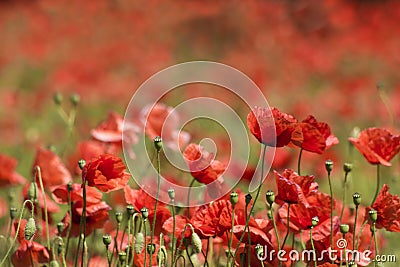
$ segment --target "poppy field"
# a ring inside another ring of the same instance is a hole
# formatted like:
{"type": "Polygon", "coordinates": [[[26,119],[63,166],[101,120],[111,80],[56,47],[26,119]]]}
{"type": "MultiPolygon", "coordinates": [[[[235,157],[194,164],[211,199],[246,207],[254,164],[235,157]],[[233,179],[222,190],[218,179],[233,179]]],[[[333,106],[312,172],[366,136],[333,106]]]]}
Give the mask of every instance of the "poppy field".
{"type": "Polygon", "coordinates": [[[139,1],[117,0],[82,1],[17,0],[0,2],[0,267],[52,266],[110,267],[191,266],[237,266],[312,267],[397,266],[400,261],[400,177],[400,83],[398,72],[400,65],[400,2],[395,0],[261,1],[139,1]]]}

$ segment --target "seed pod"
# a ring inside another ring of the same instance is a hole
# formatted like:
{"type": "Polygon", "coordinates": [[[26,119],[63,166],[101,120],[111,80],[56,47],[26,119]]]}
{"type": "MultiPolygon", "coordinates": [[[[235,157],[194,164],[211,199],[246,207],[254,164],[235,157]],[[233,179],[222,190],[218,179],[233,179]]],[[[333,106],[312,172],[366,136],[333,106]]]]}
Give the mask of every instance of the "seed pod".
{"type": "Polygon", "coordinates": [[[273,191],[269,190],[266,193],[266,200],[269,205],[272,205],[273,204],[275,200],[275,196],[273,191]]]}
{"type": "Polygon", "coordinates": [[[333,168],[333,161],[329,159],[329,161],[328,159],[325,163],[326,172],[327,170],[328,174],[330,174],[333,168]]]}
{"type": "Polygon", "coordinates": [[[172,188],[171,187],[168,191],[168,193],[170,200],[174,200],[175,198],[175,190],[172,188]]]}
{"type": "Polygon", "coordinates": [[[29,218],[27,223],[25,227],[25,239],[29,241],[30,240],[31,240],[34,235],[36,231],[36,224],[34,218],[30,217],[32,218],[29,218]]]}
{"type": "Polygon", "coordinates": [[[52,267],[59,267],[59,263],[55,260],[53,260],[51,261],[49,266],[52,267]]]}
{"type": "Polygon", "coordinates": [[[104,245],[108,247],[111,243],[112,239],[110,235],[106,234],[107,235],[103,235],[103,241],[104,245]]]}
{"type": "Polygon", "coordinates": [[[75,93],[71,95],[70,98],[70,102],[71,102],[73,106],[77,106],[79,104],[80,100],[80,96],[77,94],[75,93]]]}
{"type": "Polygon", "coordinates": [[[344,163],[343,170],[344,168],[345,173],[350,173],[352,170],[353,165],[350,163],[344,163]]]}
{"type": "Polygon", "coordinates": [[[136,232],[135,239],[134,249],[136,254],[140,254],[142,251],[144,247],[144,237],[143,233],[139,232],[137,234],[136,232]]]}
{"type": "Polygon", "coordinates": [[[154,144],[157,151],[158,153],[162,148],[162,140],[160,136],[158,136],[154,138],[154,144]]]}
{"type": "Polygon", "coordinates": [[[341,224],[340,227],[340,231],[343,235],[344,234],[348,233],[349,229],[349,225],[347,224],[341,224]]]}
{"type": "Polygon", "coordinates": [[[255,246],[255,251],[258,258],[261,258],[263,256],[264,250],[262,245],[258,244],[255,246]]]}
{"type": "Polygon", "coordinates": [[[147,220],[146,219],[148,218],[149,212],[148,214],[148,209],[145,207],[144,206],[141,210],[142,215],[143,219],[147,220]]]}
{"type": "Polygon", "coordinates": [[[251,194],[246,194],[245,199],[246,206],[249,205],[252,199],[252,198],[251,194]]]}
{"type": "Polygon", "coordinates": [[[230,195],[230,201],[233,207],[238,203],[238,193],[236,192],[232,192],[230,195]]]}
{"type": "Polygon", "coordinates": [[[121,263],[121,265],[125,262],[126,258],[127,257],[126,252],[122,251],[120,251],[118,255],[120,263],[121,263]]]}
{"type": "Polygon", "coordinates": [[[63,97],[61,93],[57,92],[53,95],[53,100],[56,105],[60,105],[62,102],[63,101],[63,97]]]}
{"type": "Polygon", "coordinates": [[[85,168],[86,162],[84,159],[81,159],[78,161],[78,165],[81,170],[83,170],[84,166],[85,168]]]}
{"type": "Polygon", "coordinates": [[[64,231],[65,225],[63,222],[59,222],[57,225],[57,226],[58,235],[62,235],[60,234],[64,231]]]}
{"type": "Polygon", "coordinates": [[[117,223],[121,223],[123,218],[123,214],[120,212],[116,212],[115,214],[117,223]]]}
{"type": "Polygon", "coordinates": [[[314,227],[318,224],[319,220],[320,219],[316,216],[312,218],[312,227],[314,227]]]}
{"type": "Polygon", "coordinates": [[[147,249],[148,254],[152,255],[155,251],[155,244],[148,244],[146,249],[147,249]]]}
{"type": "Polygon", "coordinates": [[[377,211],[375,210],[370,210],[369,212],[369,216],[372,222],[376,222],[377,220],[377,211]]]}
{"type": "Polygon", "coordinates": [[[132,216],[133,215],[135,211],[133,206],[130,204],[128,205],[126,206],[128,207],[126,207],[128,215],[132,216]]]}
{"type": "Polygon", "coordinates": [[[193,251],[196,253],[200,253],[202,249],[202,243],[200,238],[196,232],[193,232],[191,236],[191,242],[193,247],[193,251]]]}
{"type": "Polygon", "coordinates": [[[11,207],[10,210],[10,216],[11,220],[14,220],[17,216],[17,209],[15,207],[11,207]]]}
{"type": "Polygon", "coordinates": [[[361,204],[361,196],[360,194],[356,192],[356,193],[353,194],[353,203],[357,206],[361,204]]]}

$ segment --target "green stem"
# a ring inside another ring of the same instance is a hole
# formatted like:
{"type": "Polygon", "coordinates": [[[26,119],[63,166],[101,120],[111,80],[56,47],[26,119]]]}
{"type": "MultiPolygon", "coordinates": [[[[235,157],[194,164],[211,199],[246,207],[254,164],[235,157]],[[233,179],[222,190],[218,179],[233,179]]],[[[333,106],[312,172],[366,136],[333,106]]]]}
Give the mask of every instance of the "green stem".
{"type": "MultiPolygon", "coordinates": [[[[333,248],[333,206],[334,202],[333,197],[333,191],[331,179],[330,172],[328,172],[328,178],[330,194],[330,243],[332,250],[333,248]]],[[[332,263],[333,265],[333,260],[332,263]]],[[[344,206],[344,203],[343,204],[344,206]]]]}
{"type": "MultiPolygon", "coordinates": [[[[378,245],[376,233],[376,228],[375,221],[372,226],[372,230],[375,248],[375,259],[378,254],[379,254],[378,249],[378,245]]],[[[375,266],[378,266],[378,264],[376,260],[374,262],[375,266]]]]}
{"type": "Polygon", "coordinates": [[[203,253],[205,260],[203,267],[207,266],[207,267],[209,266],[208,261],[208,255],[210,242],[210,238],[208,238],[207,241],[206,249],[206,253],[204,255],[203,253]]]}
{"type": "Polygon", "coordinates": [[[83,249],[81,259],[81,267],[84,267],[85,262],[87,262],[84,260],[88,258],[84,256],[87,256],[86,239],[86,208],[87,204],[86,199],[86,179],[83,184],[83,208],[82,212],[83,218],[83,249]]]}
{"type": "Polygon", "coordinates": [[[23,214],[26,204],[27,203],[29,202],[31,205],[32,206],[31,211],[31,215],[33,218],[34,214],[34,203],[30,200],[25,200],[23,203],[19,217],[17,228],[14,238],[7,252],[4,257],[0,263],[0,267],[4,264],[9,254],[13,248],[16,240],[18,236],[21,222],[23,214]]]}
{"type": "MultiPolygon", "coordinates": [[[[355,216],[354,224],[353,237],[353,245],[352,249],[354,252],[355,248],[355,244],[356,230],[357,225],[358,213],[358,205],[356,205],[355,216]]],[[[354,261],[354,258],[353,259],[354,261]]]]}
{"type": "Polygon", "coordinates": [[[41,170],[39,166],[36,166],[36,171],[39,181],[41,189],[45,212],[44,213],[45,217],[46,229],[47,247],[48,251],[52,250],[51,249],[50,242],[49,228],[48,217],[47,206],[46,197],[44,189],[43,182],[41,174],[41,170]]]}
{"type": "Polygon", "coordinates": [[[290,227],[289,229],[290,223],[290,203],[288,203],[287,221],[287,230],[286,234],[282,243],[282,245],[280,249],[283,250],[287,239],[290,232],[290,227]]]}
{"type": "Polygon", "coordinates": [[[66,238],[66,251],[65,253],[67,258],[70,239],[70,233],[72,225],[72,206],[71,194],[71,190],[68,189],[68,211],[70,216],[69,220],[69,224],[67,229],[66,238]]]}
{"type": "MultiPolygon", "coordinates": [[[[155,202],[154,209],[152,226],[151,237],[151,246],[153,243],[154,234],[155,228],[156,218],[157,208],[160,190],[160,184],[161,180],[160,171],[160,153],[161,152],[157,151],[157,189],[155,202]]],[[[152,266],[152,253],[150,253],[150,260],[149,265],[152,266]]]]}
{"type": "MultiPolygon", "coordinates": [[[[257,189],[257,192],[250,210],[249,214],[246,214],[246,220],[245,229],[247,229],[250,219],[252,213],[254,209],[255,205],[260,193],[262,184],[263,183],[264,173],[264,165],[266,150],[267,146],[265,145],[263,145],[262,159],[261,164],[261,172],[260,183],[257,189]]],[[[243,231],[243,232],[236,247],[233,259],[235,259],[238,249],[238,248],[242,241],[245,234],[245,231],[243,231]]]]}
{"type": "Polygon", "coordinates": [[[300,150],[298,160],[297,167],[298,171],[298,175],[302,175],[300,174],[301,164],[301,160],[302,156],[303,148],[300,148],[300,150]]]}
{"type": "Polygon", "coordinates": [[[348,172],[345,172],[345,174],[343,186],[343,190],[342,203],[342,207],[340,215],[340,222],[342,219],[343,215],[346,202],[347,186],[347,182],[348,172]]]}
{"type": "Polygon", "coordinates": [[[171,207],[173,222],[172,242],[171,247],[172,252],[171,259],[171,266],[173,266],[173,261],[175,257],[175,231],[176,223],[175,212],[174,199],[172,199],[171,202],[171,207]]]}
{"type": "Polygon", "coordinates": [[[314,267],[317,267],[317,261],[315,255],[315,249],[313,240],[312,235],[312,231],[313,227],[311,227],[310,232],[310,241],[313,253],[314,259],[313,258],[314,263],[314,267]]]}
{"type": "MultiPolygon", "coordinates": [[[[275,234],[277,242],[277,246],[279,250],[280,247],[280,240],[277,227],[274,214],[273,211],[273,203],[270,204],[270,209],[272,216],[271,221],[272,219],[275,234]]],[[[278,257],[279,263],[279,267],[283,266],[282,265],[282,263],[278,257]]]]}
{"type": "MultiPolygon", "coordinates": [[[[146,223],[147,219],[145,219],[143,220],[144,230],[144,254],[145,252],[144,257],[144,267],[146,267],[147,263],[146,261],[147,249],[147,230],[146,223]]],[[[151,265],[149,266],[151,267],[151,265]]],[[[150,256],[151,258],[151,255],[150,256]]]]}
{"type": "Polygon", "coordinates": [[[128,225],[127,242],[127,249],[126,247],[127,253],[126,251],[127,256],[125,260],[125,265],[127,265],[128,264],[130,248],[130,244],[131,228],[131,219],[132,217],[128,214],[129,218],[128,216],[128,225]]]}
{"type": "Polygon", "coordinates": [[[372,206],[374,204],[377,197],[379,193],[380,187],[380,164],[377,164],[377,181],[375,194],[370,206],[372,206]]]}
{"type": "Polygon", "coordinates": [[[228,261],[226,262],[230,262],[230,259],[232,255],[231,249],[233,237],[234,220],[235,212],[234,205],[232,206],[231,223],[231,234],[229,238],[228,245],[228,261]]]}
{"type": "Polygon", "coordinates": [[[196,180],[193,178],[189,186],[187,198],[187,216],[190,217],[190,198],[191,190],[196,180]]]}
{"type": "Polygon", "coordinates": [[[118,247],[118,235],[121,225],[121,223],[117,223],[116,235],[114,237],[114,245],[112,251],[111,258],[110,262],[112,263],[114,255],[114,250],[116,253],[117,256],[119,252],[118,247]]]}

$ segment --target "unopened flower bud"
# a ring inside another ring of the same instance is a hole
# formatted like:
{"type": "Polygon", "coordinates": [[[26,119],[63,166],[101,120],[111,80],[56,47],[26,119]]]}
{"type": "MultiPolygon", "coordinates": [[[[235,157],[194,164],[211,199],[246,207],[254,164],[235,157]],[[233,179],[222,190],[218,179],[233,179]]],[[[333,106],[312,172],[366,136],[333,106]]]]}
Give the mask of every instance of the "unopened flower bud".
{"type": "Polygon", "coordinates": [[[51,261],[49,266],[52,267],[59,267],[59,263],[55,260],[53,260],[51,261]]]}
{"type": "Polygon", "coordinates": [[[149,213],[148,214],[148,209],[145,207],[144,206],[141,210],[141,213],[144,220],[147,220],[149,213]]]}
{"type": "Polygon", "coordinates": [[[346,173],[350,173],[352,170],[353,165],[350,163],[344,163],[343,169],[345,172],[346,173]]]}
{"type": "Polygon", "coordinates": [[[152,244],[148,244],[146,248],[147,249],[147,253],[151,255],[155,252],[155,245],[154,243],[152,244]]]}
{"type": "Polygon", "coordinates": [[[11,220],[13,220],[18,216],[17,213],[17,208],[13,207],[11,207],[10,210],[10,216],[11,220]]]}
{"type": "Polygon", "coordinates": [[[325,163],[326,172],[327,171],[329,175],[333,169],[333,161],[329,159],[329,161],[328,159],[325,163]]]}
{"type": "Polygon", "coordinates": [[[61,93],[57,92],[53,95],[53,100],[56,105],[61,105],[62,101],[63,101],[63,97],[61,93]]]}
{"type": "Polygon", "coordinates": [[[233,207],[238,203],[238,193],[236,192],[231,192],[230,197],[230,201],[233,207]]]}
{"type": "Polygon", "coordinates": [[[247,207],[250,203],[252,199],[252,197],[250,193],[248,193],[247,195],[246,193],[245,200],[246,205],[247,207]]]}
{"type": "Polygon", "coordinates": [[[170,200],[174,200],[175,198],[175,190],[172,188],[171,187],[168,191],[168,195],[170,199],[170,200]]]}
{"type": "Polygon", "coordinates": [[[315,227],[319,222],[319,218],[316,216],[312,218],[312,227],[315,227]]]}
{"type": "Polygon", "coordinates": [[[167,261],[167,251],[165,247],[166,246],[160,246],[160,247],[157,254],[157,262],[158,262],[160,266],[165,266],[165,265],[167,261]]]}
{"type": "Polygon", "coordinates": [[[104,235],[103,236],[103,244],[108,247],[111,243],[112,239],[110,235],[108,234],[104,235]]]}
{"type": "Polygon", "coordinates": [[[273,191],[269,190],[266,193],[266,200],[269,205],[272,205],[273,204],[275,200],[275,196],[273,191]]]}
{"type": "Polygon", "coordinates": [[[128,215],[131,216],[133,215],[135,211],[134,207],[130,204],[128,204],[126,208],[128,215]]]}
{"type": "Polygon", "coordinates": [[[369,216],[372,222],[376,222],[378,217],[377,212],[377,211],[372,209],[372,210],[369,211],[369,216]]]}
{"type": "Polygon", "coordinates": [[[36,182],[31,182],[28,191],[28,197],[30,200],[34,200],[37,199],[37,191],[38,191],[36,182]]]}
{"type": "Polygon", "coordinates": [[[361,196],[360,194],[356,192],[356,193],[353,194],[353,203],[357,206],[359,206],[361,203],[361,196]]]}
{"type": "Polygon", "coordinates": [[[162,140],[160,136],[158,136],[154,138],[154,144],[157,151],[157,152],[161,152],[160,151],[162,148],[162,140]]]}
{"type": "Polygon", "coordinates": [[[193,251],[196,253],[200,253],[202,249],[202,243],[200,238],[196,232],[193,232],[191,236],[191,242],[193,247],[193,251]]]}
{"type": "Polygon", "coordinates": [[[31,240],[36,231],[36,224],[34,218],[30,217],[32,218],[29,218],[25,227],[25,232],[24,230],[25,238],[27,241],[31,240]]]}
{"type": "Polygon", "coordinates": [[[115,214],[117,223],[121,223],[123,218],[123,216],[122,212],[116,212],[115,214]]]}
{"type": "Polygon", "coordinates": [[[140,254],[142,252],[144,245],[144,234],[140,232],[138,232],[137,234],[136,232],[135,238],[134,249],[136,254],[140,254]]]}
{"type": "Polygon", "coordinates": [[[341,224],[340,227],[340,232],[343,234],[345,234],[349,232],[349,225],[347,224],[341,224]]]}
{"type": "Polygon", "coordinates": [[[80,101],[80,96],[77,94],[75,93],[70,96],[70,101],[72,104],[72,105],[76,107],[79,103],[80,101]]]}
{"type": "Polygon", "coordinates": [[[84,159],[81,159],[78,161],[78,165],[81,170],[83,170],[84,166],[85,168],[86,162],[84,159]]]}
{"type": "Polygon", "coordinates": [[[65,225],[63,222],[59,222],[57,225],[57,226],[58,235],[62,235],[60,234],[64,231],[65,225]]]}

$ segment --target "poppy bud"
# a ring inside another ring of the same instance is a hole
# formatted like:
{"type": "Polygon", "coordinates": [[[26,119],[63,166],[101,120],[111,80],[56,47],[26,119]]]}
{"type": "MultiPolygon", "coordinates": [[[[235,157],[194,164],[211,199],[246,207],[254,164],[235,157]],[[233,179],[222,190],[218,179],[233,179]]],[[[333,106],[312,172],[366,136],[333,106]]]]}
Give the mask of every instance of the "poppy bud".
{"type": "Polygon", "coordinates": [[[67,188],[68,192],[71,192],[73,188],[72,183],[73,182],[69,182],[67,185],[67,188]]]}
{"type": "Polygon", "coordinates": [[[145,207],[144,206],[141,210],[142,216],[144,220],[147,220],[149,213],[148,214],[148,209],[145,207]]]}
{"type": "Polygon", "coordinates": [[[81,170],[83,170],[84,166],[85,168],[86,162],[84,159],[81,159],[78,161],[78,165],[81,170]]]}
{"type": "Polygon", "coordinates": [[[10,210],[10,216],[11,220],[15,219],[17,216],[17,209],[15,207],[11,207],[10,210]]]}
{"type": "Polygon", "coordinates": [[[353,203],[357,206],[361,204],[361,196],[360,194],[356,192],[356,193],[353,194],[353,203]]]}
{"type": "Polygon", "coordinates": [[[255,251],[258,258],[261,258],[262,257],[264,252],[263,247],[262,245],[258,244],[255,246],[255,251]]]}
{"type": "Polygon", "coordinates": [[[121,265],[125,262],[126,258],[127,257],[126,252],[122,251],[120,251],[118,255],[120,263],[121,263],[121,265]]]}
{"type": "Polygon", "coordinates": [[[154,243],[152,244],[148,244],[146,248],[147,249],[147,253],[151,255],[155,252],[155,249],[156,247],[154,243]]]}
{"type": "Polygon", "coordinates": [[[108,247],[111,243],[112,239],[110,235],[106,234],[107,235],[103,235],[103,241],[104,245],[108,247]]]}
{"type": "Polygon", "coordinates": [[[31,240],[36,231],[36,225],[35,221],[33,217],[29,218],[27,223],[25,227],[25,239],[29,241],[30,240],[31,240]]]}
{"type": "Polygon", "coordinates": [[[325,162],[325,167],[327,172],[329,173],[327,174],[330,174],[333,168],[333,161],[329,159],[325,162]]]}
{"type": "Polygon", "coordinates": [[[154,138],[154,144],[157,151],[157,152],[161,152],[160,151],[162,148],[162,140],[160,136],[158,136],[154,138]]]}
{"type": "Polygon", "coordinates": [[[202,243],[200,238],[196,232],[193,232],[191,236],[191,242],[193,247],[193,251],[196,253],[200,253],[202,249],[202,243]]]}
{"type": "Polygon", "coordinates": [[[136,232],[135,239],[134,249],[136,254],[140,254],[142,252],[144,245],[144,237],[143,233],[139,232],[137,234],[136,232]]]}
{"type": "Polygon", "coordinates": [[[312,227],[315,227],[319,222],[319,218],[316,216],[312,218],[312,227]]]}
{"type": "Polygon", "coordinates": [[[348,173],[352,171],[352,169],[353,165],[350,163],[344,163],[343,170],[344,168],[345,173],[348,173]]]}
{"type": "Polygon", "coordinates": [[[160,246],[160,247],[157,254],[157,262],[158,262],[160,266],[165,266],[165,265],[167,261],[167,251],[165,247],[166,246],[160,246]]]}
{"type": "Polygon", "coordinates": [[[59,222],[57,225],[57,226],[58,235],[62,235],[61,234],[64,230],[65,224],[63,222],[59,222]]]}
{"type": "Polygon", "coordinates": [[[126,208],[127,210],[128,215],[131,216],[133,215],[135,211],[133,206],[130,204],[128,204],[126,208]]]}
{"type": "Polygon", "coordinates": [[[168,195],[170,199],[170,200],[174,200],[175,198],[175,190],[172,188],[171,187],[168,191],[168,195]]]}
{"type": "Polygon", "coordinates": [[[252,199],[252,197],[250,193],[248,193],[247,195],[246,193],[245,200],[246,205],[247,207],[250,203],[252,199]]]}
{"type": "Polygon", "coordinates": [[[31,182],[28,191],[28,198],[31,200],[35,200],[37,197],[37,186],[36,182],[31,182]]]}
{"type": "Polygon", "coordinates": [[[269,190],[266,193],[266,200],[269,205],[272,205],[273,204],[275,200],[275,196],[273,191],[269,190]]]}
{"type": "Polygon", "coordinates": [[[120,212],[116,212],[115,214],[117,223],[121,223],[123,218],[123,214],[120,212]]]}
{"type": "Polygon", "coordinates": [[[349,225],[347,224],[341,224],[340,227],[340,231],[343,235],[344,234],[348,233],[349,229],[349,225]]]}
{"type": "Polygon", "coordinates": [[[70,101],[72,104],[72,105],[76,107],[79,103],[80,102],[80,98],[79,94],[74,93],[74,95],[73,93],[70,97],[70,101]]]}
{"type": "Polygon", "coordinates": [[[53,95],[53,100],[56,105],[60,105],[62,102],[63,101],[63,97],[61,93],[57,92],[53,95]]]}
{"type": "Polygon", "coordinates": [[[236,192],[231,192],[230,197],[230,201],[233,207],[238,203],[238,193],[236,192]]]}
{"type": "Polygon", "coordinates": [[[49,266],[52,267],[59,267],[59,263],[55,260],[53,260],[51,261],[49,266]]]}
{"type": "Polygon", "coordinates": [[[372,222],[376,222],[377,220],[377,211],[372,209],[372,210],[369,211],[369,215],[370,219],[372,222]]]}
{"type": "Polygon", "coordinates": [[[349,263],[348,261],[348,266],[351,267],[357,267],[356,263],[354,261],[350,261],[349,263]]]}

